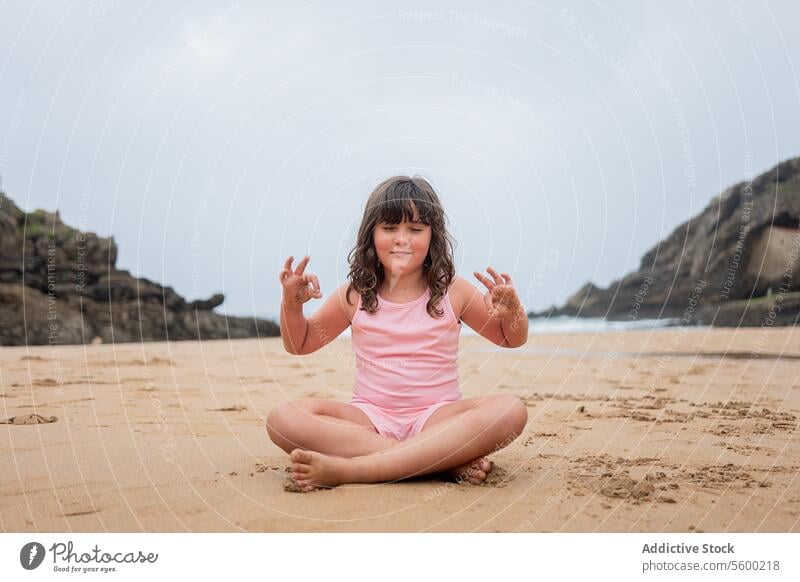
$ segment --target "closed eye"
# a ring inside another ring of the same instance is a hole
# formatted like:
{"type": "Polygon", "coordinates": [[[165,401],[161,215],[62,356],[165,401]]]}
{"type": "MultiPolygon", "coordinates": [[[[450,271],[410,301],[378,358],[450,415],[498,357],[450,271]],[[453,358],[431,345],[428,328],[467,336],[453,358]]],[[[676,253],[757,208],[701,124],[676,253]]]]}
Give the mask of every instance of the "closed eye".
{"type": "MultiPolygon", "coordinates": [[[[384,231],[385,230],[390,231],[395,230],[396,227],[390,227],[386,226],[388,227],[382,227],[384,231]]],[[[409,229],[413,232],[421,232],[424,230],[420,228],[411,228],[413,229],[409,229]]]]}

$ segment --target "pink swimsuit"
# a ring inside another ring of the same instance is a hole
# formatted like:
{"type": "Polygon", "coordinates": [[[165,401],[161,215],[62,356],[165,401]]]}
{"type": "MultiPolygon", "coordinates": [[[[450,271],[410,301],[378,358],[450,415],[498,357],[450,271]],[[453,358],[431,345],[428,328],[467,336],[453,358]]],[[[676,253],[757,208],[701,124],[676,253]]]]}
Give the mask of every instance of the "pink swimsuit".
{"type": "Polygon", "coordinates": [[[362,310],[360,296],[352,324],[352,346],[356,359],[356,374],[353,398],[350,403],[365,412],[379,433],[400,440],[404,440],[419,433],[430,416],[440,407],[461,398],[457,365],[458,344],[461,327],[446,292],[438,307],[444,307],[444,316],[440,318],[431,317],[425,309],[431,293],[429,287],[420,298],[406,303],[389,302],[378,296],[378,309],[374,315],[362,310]]]}

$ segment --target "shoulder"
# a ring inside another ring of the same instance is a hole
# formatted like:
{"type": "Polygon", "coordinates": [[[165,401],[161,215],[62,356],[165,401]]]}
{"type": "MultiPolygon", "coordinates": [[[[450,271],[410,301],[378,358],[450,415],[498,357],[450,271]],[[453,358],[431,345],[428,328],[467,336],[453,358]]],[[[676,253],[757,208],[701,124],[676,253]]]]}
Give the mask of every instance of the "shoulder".
{"type": "Polygon", "coordinates": [[[354,316],[358,306],[359,296],[358,292],[351,288],[348,294],[349,282],[345,282],[335,291],[340,304],[342,307],[349,321],[352,322],[354,316]]]}
{"type": "Polygon", "coordinates": [[[456,275],[452,281],[448,291],[448,295],[455,314],[460,319],[464,311],[464,307],[475,291],[475,287],[467,280],[460,276],[456,275]]]}

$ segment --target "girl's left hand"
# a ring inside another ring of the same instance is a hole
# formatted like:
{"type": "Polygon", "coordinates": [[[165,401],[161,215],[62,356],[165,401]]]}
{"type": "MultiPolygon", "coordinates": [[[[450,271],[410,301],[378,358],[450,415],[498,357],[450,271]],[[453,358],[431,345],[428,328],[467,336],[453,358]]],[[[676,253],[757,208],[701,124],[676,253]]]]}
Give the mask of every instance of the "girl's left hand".
{"type": "Polygon", "coordinates": [[[492,268],[488,266],[487,271],[491,276],[492,280],[476,271],[474,275],[488,290],[484,297],[484,301],[486,305],[489,315],[493,317],[503,318],[518,312],[521,307],[521,303],[514,288],[510,275],[506,273],[499,274],[492,268]]]}

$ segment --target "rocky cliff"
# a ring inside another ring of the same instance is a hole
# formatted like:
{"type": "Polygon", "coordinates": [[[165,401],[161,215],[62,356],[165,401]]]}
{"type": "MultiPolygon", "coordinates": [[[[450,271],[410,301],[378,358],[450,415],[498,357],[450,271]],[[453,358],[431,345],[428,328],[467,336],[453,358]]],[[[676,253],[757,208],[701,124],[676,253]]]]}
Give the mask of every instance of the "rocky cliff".
{"type": "Polygon", "coordinates": [[[0,345],[69,344],[95,342],[130,342],[167,340],[242,338],[279,335],[279,328],[273,321],[224,316],[211,311],[225,300],[221,293],[206,300],[188,302],[172,289],[116,268],[117,248],[113,238],[104,238],[69,227],[62,222],[58,214],[39,210],[26,214],[0,191],[0,345]]]}
{"type": "Polygon", "coordinates": [[[727,326],[797,325],[800,315],[800,157],[782,163],[751,181],[736,184],[715,198],[701,213],[682,224],[643,256],[639,269],[614,282],[606,290],[588,282],[562,306],[537,315],[572,315],[623,320],[647,318],[675,318],[684,324],[705,324],[727,326]]]}

